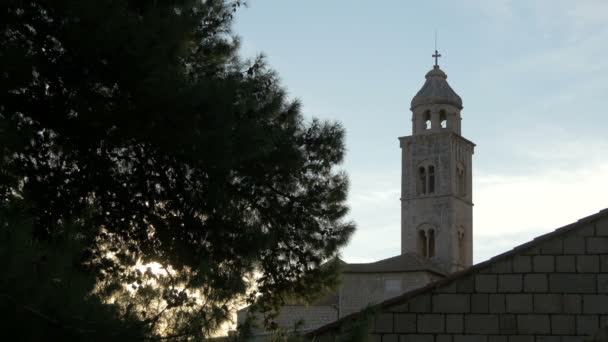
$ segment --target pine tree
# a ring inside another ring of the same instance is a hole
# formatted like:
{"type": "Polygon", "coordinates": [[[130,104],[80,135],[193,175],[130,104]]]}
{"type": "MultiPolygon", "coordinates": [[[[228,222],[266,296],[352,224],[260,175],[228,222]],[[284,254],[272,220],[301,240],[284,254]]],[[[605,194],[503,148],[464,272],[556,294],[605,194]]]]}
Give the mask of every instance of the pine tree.
{"type": "Polygon", "coordinates": [[[313,293],[334,283],[333,269],[317,267],[336,254],[355,228],[346,220],[347,176],[337,168],[344,156],[344,131],[338,123],[304,119],[298,102],[289,100],[277,77],[261,57],[247,62],[238,57],[238,39],[233,37],[230,24],[241,1],[117,1],[44,0],[33,2],[10,0],[0,14],[4,31],[0,39],[0,130],[12,142],[2,145],[0,197],[2,208],[22,206],[31,220],[31,241],[57,247],[56,241],[69,241],[68,234],[78,236],[80,265],[73,270],[95,276],[97,296],[116,301],[122,315],[139,318],[150,337],[157,332],[177,338],[209,334],[228,318],[235,298],[257,299],[257,307],[270,319],[284,300],[291,296],[313,298],[313,293]],[[158,262],[171,273],[163,277],[133,268],[138,263],[158,262]],[[132,284],[133,291],[126,291],[122,284],[132,284]],[[259,276],[250,283],[255,270],[259,276]]]}

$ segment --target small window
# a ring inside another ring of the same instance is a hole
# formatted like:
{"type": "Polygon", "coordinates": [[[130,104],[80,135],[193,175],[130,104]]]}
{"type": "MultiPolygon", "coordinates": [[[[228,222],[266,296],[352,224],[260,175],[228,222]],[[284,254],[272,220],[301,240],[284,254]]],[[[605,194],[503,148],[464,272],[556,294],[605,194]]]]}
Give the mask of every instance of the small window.
{"type": "Polygon", "coordinates": [[[434,165],[433,167],[432,165],[428,167],[428,193],[432,194],[435,190],[435,172],[434,165]]]}
{"type": "Polygon", "coordinates": [[[457,194],[462,197],[466,197],[466,174],[464,166],[458,164],[457,169],[457,194]]]}
{"type": "Polygon", "coordinates": [[[428,257],[430,258],[435,256],[435,234],[433,229],[432,229],[428,231],[428,257]]]}
{"type": "Polygon", "coordinates": [[[398,294],[402,292],[401,280],[399,279],[385,279],[384,283],[385,287],[385,293],[390,294],[398,294]]]}
{"type": "Polygon", "coordinates": [[[458,229],[457,233],[458,241],[458,248],[460,263],[463,264],[465,263],[465,255],[464,238],[465,234],[464,233],[464,229],[461,225],[458,229]]]}
{"type": "Polygon", "coordinates": [[[424,167],[420,167],[418,171],[417,193],[420,195],[423,194],[426,194],[426,182],[427,184],[426,170],[424,167]]]}
{"type": "Polygon", "coordinates": [[[448,128],[447,127],[447,118],[446,114],[444,110],[441,110],[440,113],[440,125],[442,129],[448,128]]]}
{"type": "Polygon", "coordinates": [[[425,256],[427,255],[427,241],[426,234],[424,230],[419,230],[418,239],[418,250],[420,255],[425,256]]]}

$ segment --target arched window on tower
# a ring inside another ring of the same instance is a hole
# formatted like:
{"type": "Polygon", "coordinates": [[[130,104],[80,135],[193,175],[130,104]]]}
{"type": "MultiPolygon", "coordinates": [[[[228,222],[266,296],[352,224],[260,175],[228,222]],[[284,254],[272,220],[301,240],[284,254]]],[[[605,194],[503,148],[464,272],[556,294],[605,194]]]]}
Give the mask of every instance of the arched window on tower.
{"type": "Polygon", "coordinates": [[[440,127],[444,129],[447,128],[447,116],[445,111],[443,110],[441,110],[440,113],[440,127]]]}
{"type": "Polygon", "coordinates": [[[424,113],[425,129],[431,129],[432,125],[431,120],[431,115],[430,111],[427,111],[424,113]]]}
{"type": "Polygon", "coordinates": [[[435,256],[435,233],[434,229],[430,229],[428,232],[428,257],[430,258],[435,256]]]}
{"type": "Polygon", "coordinates": [[[418,235],[418,250],[419,254],[423,256],[427,256],[427,241],[426,234],[424,230],[419,230],[418,235]]]}
{"type": "Polygon", "coordinates": [[[457,167],[457,194],[462,197],[466,197],[466,175],[465,168],[462,164],[458,164],[457,167]]]}
{"type": "Polygon", "coordinates": [[[426,194],[426,186],[427,180],[426,171],[425,167],[419,167],[418,171],[417,192],[418,195],[426,194]]]}
{"type": "Polygon", "coordinates": [[[428,166],[428,193],[430,194],[434,193],[435,189],[435,169],[433,165],[429,165],[431,166],[428,166]]]}
{"type": "Polygon", "coordinates": [[[434,194],[436,189],[436,180],[435,169],[434,165],[425,162],[418,166],[415,180],[416,184],[416,194],[419,195],[434,194]]]}
{"type": "Polygon", "coordinates": [[[460,226],[457,231],[458,244],[458,248],[459,262],[462,266],[465,262],[465,250],[464,237],[465,233],[464,232],[464,227],[460,226]]]}

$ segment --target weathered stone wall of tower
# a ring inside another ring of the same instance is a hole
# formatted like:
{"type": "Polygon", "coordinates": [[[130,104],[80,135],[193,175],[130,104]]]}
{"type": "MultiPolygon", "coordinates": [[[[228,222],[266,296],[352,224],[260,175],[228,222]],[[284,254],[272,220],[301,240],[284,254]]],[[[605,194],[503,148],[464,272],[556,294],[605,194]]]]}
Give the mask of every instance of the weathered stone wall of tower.
{"type": "Polygon", "coordinates": [[[419,230],[424,229],[433,229],[435,243],[433,259],[449,271],[456,271],[472,264],[472,211],[471,160],[474,144],[454,133],[447,131],[416,135],[400,138],[402,154],[402,253],[412,252],[419,253],[419,230]],[[433,193],[420,194],[419,188],[418,170],[421,165],[433,165],[435,172],[433,193]],[[457,170],[457,166],[465,170],[464,192],[460,192],[457,170]]]}

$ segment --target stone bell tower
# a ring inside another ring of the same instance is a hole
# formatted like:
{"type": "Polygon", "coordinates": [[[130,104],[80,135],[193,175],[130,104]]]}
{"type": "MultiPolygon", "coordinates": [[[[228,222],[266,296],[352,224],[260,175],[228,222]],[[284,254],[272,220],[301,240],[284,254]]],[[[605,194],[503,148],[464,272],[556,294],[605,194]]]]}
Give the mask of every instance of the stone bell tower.
{"type": "Polygon", "coordinates": [[[440,69],[437,60],[441,55],[435,50],[435,66],[425,75],[426,81],[411,102],[412,120],[412,135],[399,138],[402,151],[401,226],[402,254],[413,252],[429,258],[447,271],[452,272],[472,266],[472,156],[475,144],[461,136],[461,120],[462,100],[447,83],[447,75],[440,69]]]}

